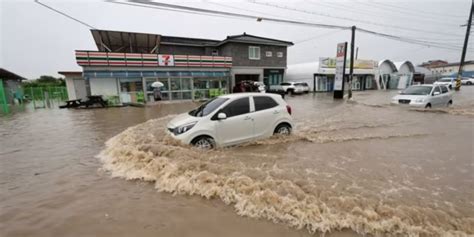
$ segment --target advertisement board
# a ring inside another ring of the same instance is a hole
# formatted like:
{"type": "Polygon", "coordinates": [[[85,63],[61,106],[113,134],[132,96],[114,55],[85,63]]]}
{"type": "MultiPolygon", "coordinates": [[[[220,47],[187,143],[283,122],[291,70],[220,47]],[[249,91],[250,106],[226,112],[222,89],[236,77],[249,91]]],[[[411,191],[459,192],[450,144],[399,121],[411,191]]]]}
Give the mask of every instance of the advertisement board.
{"type": "Polygon", "coordinates": [[[337,46],[336,64],[335,69],[334,91],[343,91],[344,77],[345,68],[346,52],[347,44],[346,42],[344,43],[339,43],[337,46]]]}
{"type": "MultiPolygon", "coordinates": [[[[354,66],[353,64],[354,69],[373,69],[377,67],[377,62],[372,60],[369,60],[358,59],[354,60],[354,66]]],[[[319,60],[319,64],[321,69],[327,69],[336,68],[336,58],[324,57],[320,57],[319,60]]],[[[347,68],[350,64],[350,59],[346,59],[346,66],[347,68]]]]}

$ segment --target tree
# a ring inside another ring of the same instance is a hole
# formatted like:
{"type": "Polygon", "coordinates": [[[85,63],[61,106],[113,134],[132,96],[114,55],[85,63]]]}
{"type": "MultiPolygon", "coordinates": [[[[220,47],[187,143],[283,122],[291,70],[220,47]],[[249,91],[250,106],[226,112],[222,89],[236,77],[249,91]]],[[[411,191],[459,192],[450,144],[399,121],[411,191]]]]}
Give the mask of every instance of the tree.
{"type": "Polygon", "coordinates": [[[51,76],[45,75],[43,75],[39,78],[32,80],[23,81],[22,84],[25,87],[40,87],[59,86],[65,86],[65,82],[64,78],[58,78],[51,76]]]}

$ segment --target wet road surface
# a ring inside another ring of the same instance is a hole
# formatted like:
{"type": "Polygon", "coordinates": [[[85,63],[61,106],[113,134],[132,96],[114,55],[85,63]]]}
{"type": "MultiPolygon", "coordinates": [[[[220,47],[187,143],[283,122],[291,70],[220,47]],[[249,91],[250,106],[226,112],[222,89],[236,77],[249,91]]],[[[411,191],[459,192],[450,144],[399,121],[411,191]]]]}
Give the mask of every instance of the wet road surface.
{"type": "Polygon", "coordinates": [[[293,109],[296,126],[293,136],[267,139],[239,146],[204,153],[178,144],[164,135],[165,124],[175,115],[195,107],[193,103],[167,105],[145,108],[117,108],[90,110],[36,110],[0,118],[0,228],[4,236],[131,236],[300,236],[329,232],[336,236],[352,236],[359,234],[413,236],[465,236],[474,234],[474,125],[474,87],[464,87],[455,97],[453,107],[428,110],[413,110],[389,105],[390,98],[397,92],[376,91],[356,92],[354,102],[333,101],[330,94],[311,94],[286,98],[293,109]]]}

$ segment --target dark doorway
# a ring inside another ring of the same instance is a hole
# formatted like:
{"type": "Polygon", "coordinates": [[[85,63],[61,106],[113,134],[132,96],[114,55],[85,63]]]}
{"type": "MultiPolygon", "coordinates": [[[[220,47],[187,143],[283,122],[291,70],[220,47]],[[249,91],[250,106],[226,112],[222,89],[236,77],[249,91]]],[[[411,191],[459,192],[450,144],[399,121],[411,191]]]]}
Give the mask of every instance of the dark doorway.
{"type": "Polygon", "coordinates": [[[242,81],[259,81],[259,75],[257,74],[236,74],[235,77],[235,84],[237,84],[242,81]]]}

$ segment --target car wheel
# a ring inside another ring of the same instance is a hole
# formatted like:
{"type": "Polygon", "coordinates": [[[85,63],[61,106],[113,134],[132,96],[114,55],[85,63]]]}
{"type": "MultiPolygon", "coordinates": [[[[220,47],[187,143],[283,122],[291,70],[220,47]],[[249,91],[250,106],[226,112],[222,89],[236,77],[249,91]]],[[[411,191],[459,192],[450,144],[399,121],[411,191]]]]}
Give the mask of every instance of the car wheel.
{"type": "Polygon", "coordinates": [[[428,103],[425,107],[426,109],[430,109],[432,107],[430,103],[428,103]]]}
{"type": "Polygon", "coordinates": [[[294,95],[294,90],[290,89],[286,91],[288,92],[287,93],[290,95],[294,95]]]}
{"type": "Polygon", "coordinates": [[[449,85],[449,89],[452,89],[452,85],[449,85]]]}
{"type": "Polygon", "coordinates": [[[215,142],[213,138],[206,136],[201,136],[196,138],[190,143],[197,148],[202,149],[208,150],[209,149],[213,149],[215,146],[215,142]]]}
{"type": "Polygon", "coordinates": [[[274,134],[283,135],[290,135],[292,130],[291,126],[285,123],[278,125],[274,131],[274,134]]]}
{"type": "Polygon", "coordinates": [[[453,104],[452,100],[451,100],[447,103],[447,107],[449,107],[453,104]]]}
{"type": "Polygon", "coordinates": [[[472,85],[472,82],[468,81],[466,84],[468,85],[472,85]]]}

